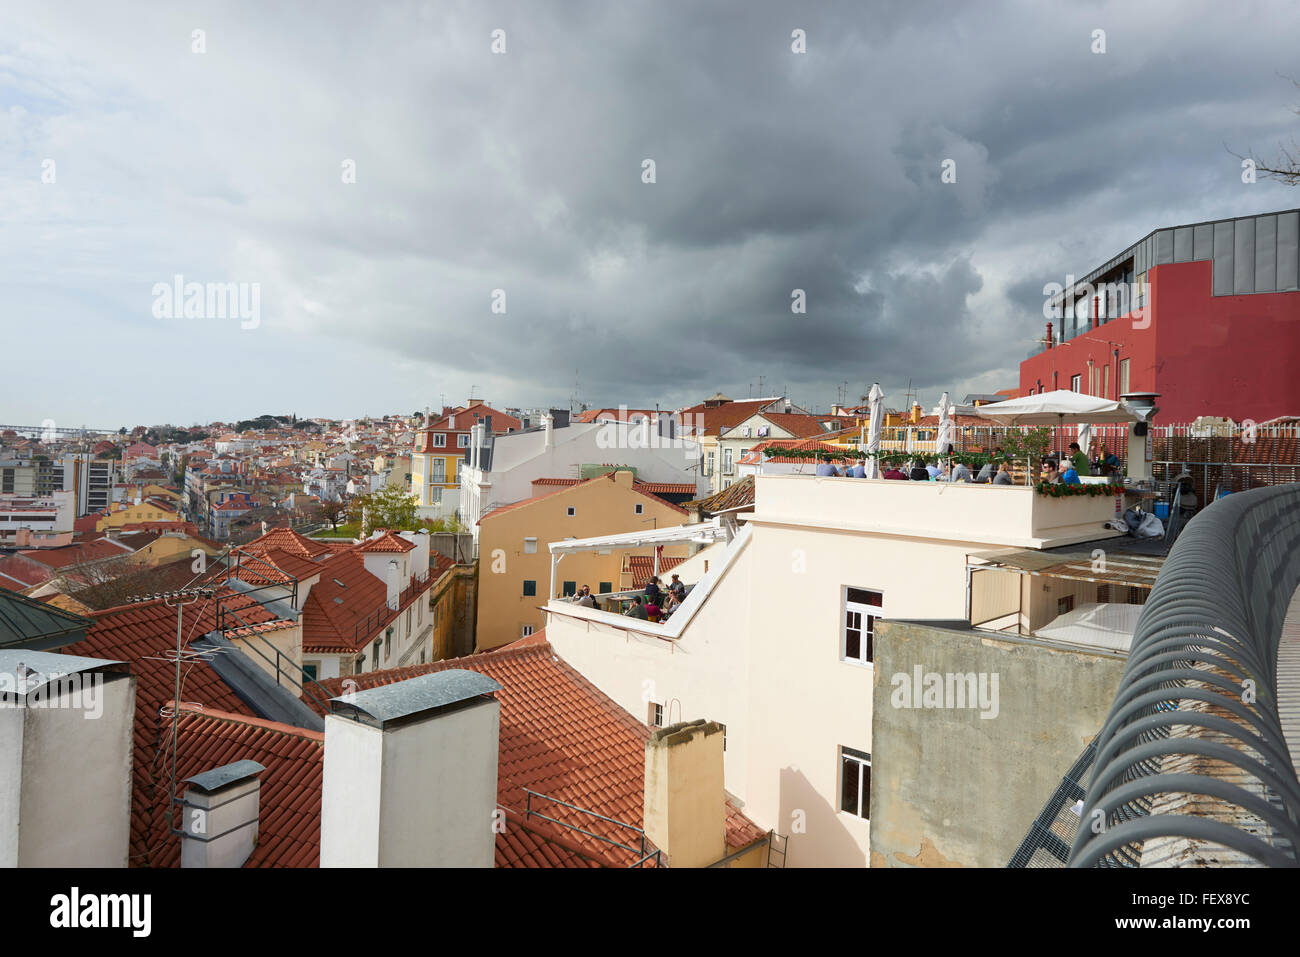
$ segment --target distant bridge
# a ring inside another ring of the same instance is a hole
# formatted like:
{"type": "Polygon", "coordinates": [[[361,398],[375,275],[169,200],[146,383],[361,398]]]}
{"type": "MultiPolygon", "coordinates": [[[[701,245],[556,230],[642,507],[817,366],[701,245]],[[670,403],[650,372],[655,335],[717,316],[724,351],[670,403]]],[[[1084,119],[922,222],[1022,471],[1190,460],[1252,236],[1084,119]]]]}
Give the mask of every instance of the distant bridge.
{"type": "Polygon", "coordinates": [[[0,424],[0,432],[11,430],[21,434],[26,433],[64,435],[106,435],[118,433],[118,429],[96,429],[84,427],[76,428],[60,428],[51,426],[35,425],[12,425],[0,424]]]}

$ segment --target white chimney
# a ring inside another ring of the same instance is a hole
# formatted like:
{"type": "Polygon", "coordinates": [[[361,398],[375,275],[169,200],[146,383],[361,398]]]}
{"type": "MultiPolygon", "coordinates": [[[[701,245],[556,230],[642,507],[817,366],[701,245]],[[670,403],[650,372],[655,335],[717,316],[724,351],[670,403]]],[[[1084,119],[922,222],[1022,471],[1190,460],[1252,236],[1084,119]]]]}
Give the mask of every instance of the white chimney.
{"type": "Polygon", "coordinates": [[[493,696],[502,686],[473,670],[447,670],[334,698],[326,720],[321,822],[321,867],[493,867],[495,852],[499,734],[499,704],[493,696]]]}
{"type": "Polygon", "coordinates": [[[455,429],[455,414],[453,413],[448,416],[448,429],[455,429]]]}
{"type": "Polygon", "coordinates": [[[386,581],[387,591],[386,598],[387,606],[392,610],[397,610],[400,602],[401,583],[399,566],[396,560],[389,560],[386,572],[386,581]]]}
{"type": "Polygon", "coordinates": [[[644,828],[646,835],[667,858],[670,867],[706,867],[726,856],[723,750],[724,732],[722,725],[698,719],[658,730],[652,733],[646,744],[645,755],[644,828]]]}
{"type": "Polygon", "coordinates": [[[0,649],[0,867],[127,867],[130,833],[131,781],[136,680],[120,662],[22,649],[0,649]]]}
{"type": "Polygon", "coordinates": [[[542,416],[545,440],[545,448],[549,449],[554,447],[554,417],[549,413],[544,413],[542,416]]]}
{"type": "Polygon", "coordinates": [[[266,768],[254,760],[240,760],[186,779],[191,786],[184,793],[180,822],[183,829],[181,867],[186,868],[241,868],[257,844],[260,805],[260,782],[258,775],[266,768]]]}

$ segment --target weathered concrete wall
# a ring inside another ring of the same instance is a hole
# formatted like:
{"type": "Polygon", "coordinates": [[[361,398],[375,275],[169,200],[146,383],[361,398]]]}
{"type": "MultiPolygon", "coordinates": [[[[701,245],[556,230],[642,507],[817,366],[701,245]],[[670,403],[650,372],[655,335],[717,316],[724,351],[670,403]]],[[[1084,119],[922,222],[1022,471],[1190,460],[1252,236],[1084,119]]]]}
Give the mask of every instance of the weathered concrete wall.
{"type": "Polygon", "coordinates": [[[953,866],[1004,867],[1041,808],[1085,745],[1097,734],[1117,690],[1126,658],[1112,653],[1073,651],[1032,638],[994,637],[987,633],[900,621],[884,621],[877,624],[873,683],[870,845],[872,866],[953,866]],[[970,685],[945,679],[942,693],[924,678],[926,674],[975,675],[977,700],[962,702],[955,692],[970,685]]]}

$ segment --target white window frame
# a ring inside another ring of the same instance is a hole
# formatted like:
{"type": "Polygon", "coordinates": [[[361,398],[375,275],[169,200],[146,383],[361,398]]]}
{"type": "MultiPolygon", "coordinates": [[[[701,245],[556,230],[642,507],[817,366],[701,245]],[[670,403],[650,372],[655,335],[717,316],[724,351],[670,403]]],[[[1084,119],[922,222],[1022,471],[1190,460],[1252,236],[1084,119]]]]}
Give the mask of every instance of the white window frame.
{"type": "Polygon", "coordinates": [[[568,506],[566,509],[566,517],[576,517],[576,506],[568,506]]]}
{"type": "Polygon", "coordinates": [[[664,704],[649,701],[647,724],[654,728],[662,728],[664,717],[664,704]]]}
{"type": "Polygon", "coordinates": [[[870,794],[869,771],[872,765],[871,753],[863,752],[841,745],[838,754],[837,783],[837,813],[850,814],[863,820],[870,820],[870,794]],[[858,776],[857,785],[857,810],[847,810],[843,807],[846,763],[852,765],[858,776]],[[867,785],[864,792],[863,781],[867,777],[867,785]]]}
{"type": "Polygon", "coordinates": [[[446,433],[433,433],[433,447],[440,448],[446,448],[446,433]]]}
{"type": "Polygon", "coordinates": [[[644,512],[644,507],[643,503],[635,503],[635,515],[642,515],[644,512]]]}
{"type": "Polygon", "coordinates": [[[706,476],[710,476],[714,473],[715,455],[713,451],[709,451],[706,455],[706,461],[704,475],[706,476]]]}
{"type": "Polygon", "coordinates": [[[873,668],[875,627],[875,622],[883,618],[884,604],[883,589],[859,586],[844,585],[841,589],[841,604],[839,622],[840,635],[839,652],[841,661],[862,667],[873,668]],[[859,655],[855,657],[848,656],[848,633],[851,623],[849,615],[857,615],[857,630],[859,634],[859,655]],[[881,604],[877,606],[848,600],[850,590],[871,592],[881,595],[881,604]],[[861,656],[870,652],[870,660],[861,656]]]}
{"type": "Polygon", "coordinates": [[[521,637],[524,638],[528,637],[534,634],[534,626],[530,624],[523,624],[521,627],[521,637]]]}
{"type": "Polygon", "coordinates": [[[723,475],[734,474],[734,450],[730,447],[723,448],[723,475]]]}
{"type": "Polygon", "coordinates": [[[1082,379],[1081,375],[1076,374],[1071,377],[1071,390],[1076,393],[1080,393],[1081,389],[1082,379]]]}
{"type": "Polygon", "coordinates": [[[524,554],[533,554],[537,553],[538,539],[535,537],[526,537],[524,540],[524,554]]]}
{"type": "Polygon", "coordinates": [[[469,442],[470,436],[467,434],[461,434],[457,436],[457,446],[460,448],[468,448],[470,443],[469,442]]]}
{"type": "Polygon", "coordinates": [[[446,464],[445,459],[438,457],[431,457],[430,462],[429,476],[428,480],[430,484],[446,484],[446,464]]]}

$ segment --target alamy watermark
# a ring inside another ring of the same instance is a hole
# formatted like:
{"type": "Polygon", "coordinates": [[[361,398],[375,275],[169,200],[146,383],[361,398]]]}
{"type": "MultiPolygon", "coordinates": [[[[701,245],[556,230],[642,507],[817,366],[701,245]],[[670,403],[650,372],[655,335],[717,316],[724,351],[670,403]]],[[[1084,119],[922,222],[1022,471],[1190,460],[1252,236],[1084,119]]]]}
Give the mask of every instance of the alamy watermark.
{"type": "Polygon", "coordinates": [[[97,672],[85,673],[54,673],[38,676],[45,680],[28,691],[37,672],[28,671],[26,675],[16,675],[6,672],[0,673],[0,709],[56,709],[83,710],[85,719],[99,719],[103,714],[103,675],[97,672]]]}
{"type": "Polygon", "coordinates": [[[152,288],[153,302],[152,311],[154,318],[241,319],[240,328],[247,330],[260,327],[260,283],[235,282],[213,283],[186,282],[182,274],[176,274],[171,283],[161,282],[155,283],[152,288]]]}
{"type": "Polygon", "coordinates": [[[914,666],[911,676],[900,671],[892,676],[891,706],[900,709],[979,709],[981,719],[995,719],[999,713],[999,673],[948,673],[926,672],[920,664],[914,666]]]}

